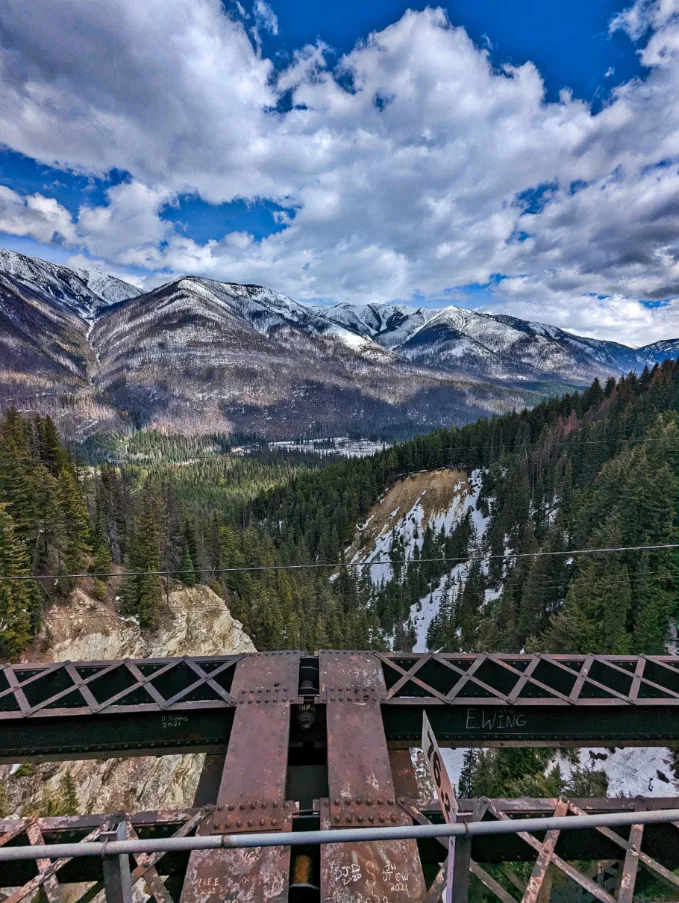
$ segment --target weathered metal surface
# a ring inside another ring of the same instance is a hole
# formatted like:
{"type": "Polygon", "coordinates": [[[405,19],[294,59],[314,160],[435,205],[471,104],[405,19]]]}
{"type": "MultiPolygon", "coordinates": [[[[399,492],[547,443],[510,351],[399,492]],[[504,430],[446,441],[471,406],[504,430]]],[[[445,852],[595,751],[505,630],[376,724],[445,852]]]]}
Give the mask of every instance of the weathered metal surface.
{"type": "MultiPolygon", "coordinates": [[[[325,801],[321,812],[321,826],[332,827],[409,823],[409,818],[398,806],[379,704],[386,692],[379,660],[369,653],[320,652],[320,695],[326,702],[329,800],[325,801]]],[[[387,900],[396,903],[420,899],[426,890],[416,842],[405,840],[373,843],[329,844],[321,848],[321,899],[326,903],[382,903],[387,900]]]]}
{"type": "Polygon", "coordinates": [[[213,822],[213,830],[217,832],[279,830],[291,813],[293,803],[285,800],[290,722],[290,702],[297,698],[300,652],[266,654],[242,659],[236,668],[232,690],[238,704],[221,780],[213,822]]]}
{"type": "MultiPolygon", "coordinates": [[[[536,903],[543,894],[544,886],[557,841],[561,832],[557,830],[550,830],[546,834],[544,839],[523,897],[523,903],[536,903]]],[[[568,813],[568,803],[564,800],[559,800],[552,815],[560,817],[568,813]]]]}
{"type": "Polygon", "coordinates": [[[399,823],[400,815],[396,801],[390,761],[382,721],[379,701],[386,691],[378,660],[369,653],[320,652],[320,675],[321,697],[326,699],[327,742],[328,746],[328,776],[331,822],[333,827],[399,823]]]}
{"type": "MultiPolygon", "coordinates": [[[[230,833],[290,829],[294,807],[292,802],[285,800],[291,701],[297,700],[300,652],[262,654],[241,659],[236,668],[232,689],[237,708],[213,816],[201,825],[198,833],[230,833]]],[[[231,900],[287,901],[290,864],[290,848],[279,847],[250,850],[218,850],[191,853],[181,898],[182,903],[214,903],[231,900]]]]}
{"type": "Polygon", "coordinates": [[[180,903],[231,903],[236,900],[251,903],[285,903],[288,899],[288,885],[290,865],[290,847],[270,847],[232,850],[201,851],[192,853],[188,864],[180,903]]]}
{"type": "MultiPolygon", "coordinates": [[[[420,734],[422,708],[426,711],[440,745],[650,745],[679,743],[679,660],[670,656],[624,656],[391,654],[364,653],[364,661],[372,660],[383,676],[380,704],[387,741],[392,748],[412,746],[420,734]]],[[[226,750],[234,711],[248,703],[235,698],[231,683],[238,656],[130,661],[0,665],[0,761],[83,758],[109,753],[123,755],[200,750],[217,754],[226,750]],[[67,720],[68,728],[53,728],[67,720]]],[[[313,683],[315,657],[306,655],[304,662],[313,683]]],[[[345,689],[335,694],[335,700],[355,697],[345,689]]],[[[252,654],[245,658],[261,662],[268,654],[252,654]]],[[[305,704],[314,709],[315,689],[305,704]]],[[[323,705],[328,697],[321,693],[317,703],[323,705]]]]}
{"type": "MultiPolygon", "coordinates": [[[[423,899],[426,891],[416,842],[411,840],[366,843],[325,844],[321,849],[321,903],[409,903],[423,899]]],[[[327,804],[325,800],[321,815],[321,828],[330,828],[327,804]]]]}

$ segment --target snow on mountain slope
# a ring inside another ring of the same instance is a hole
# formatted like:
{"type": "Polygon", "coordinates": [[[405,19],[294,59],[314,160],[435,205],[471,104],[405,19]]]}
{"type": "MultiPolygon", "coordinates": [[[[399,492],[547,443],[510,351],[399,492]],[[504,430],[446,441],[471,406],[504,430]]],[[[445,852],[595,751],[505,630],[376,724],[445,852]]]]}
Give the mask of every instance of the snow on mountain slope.
{"type": "Polygon", "coordinates": [[[112,303],[136,296],[141,293],[139,289],[114,277],[95,269],[89,270],[77,270],[55,264],[36,258],[31,258],[16,252],[0,249],[0,270],[22,284],[40,292],[49,300],[60,307],[87,320],[92,320],[98,312],[112,303]]]}
{"type": "Polygon", "coordinates": [[[668,339],[659,341],[637,349],[637,354],[647,360],[649,364],[656,363],[660,363],[664,360],[669,359],[676,359],[679,355],[679,339],[668,339]]]}
{"type": "MultiPolygon", "coordinates": [[[[428,527],[437,535],[443,530],[446,535],[470,512],[476,535],[476,544],[481,542],[489,521],[478,508],[477,504],[481,483],[481,471],[475,471],[468,477],[463,471],[445,469],[414,474],[396,482],[370,511],[365,523],[359,526],[354,543],[347,552],[347,557],[354,563],[388,562],[371,564],[370,571],[371,581],[376,585],[393,579],[394,571],[389,559],[395,543],[399,543],[399,554],[412,561],[416,547],[421,553],[425,531],[428,527]]],[[[444,591],[457,593],[463,585],[469,570],[468,561],[453,565],[436,588],[411,607],[410,618],[415,627],[417,639],[413,652],[428,652],[426,639],[429,626],[438,611],[444,591]]],[[[493,591],[487,590],[488,598],[493,591]]]]}
{"type": "Polygon", "coordinates": [[[114,304],[142,294],[142,290],[131,284],[105,273],[97,268],[91,269],[80,269],[74,270],[83,280],[91,292],[108,304],[114,304]]]}
{"type": "Polygon", "coordinates": [[[436,309],[386,304],[351,305],[342,304],[329,307],[313,306],[317,313],[359,334],[367,336],[414,363],[433,368],[516,382],[531,380],[550,379],[586,384],[595,377],[604,378],[642,370],[645,365],[679,354],[679,340],[670,340],[636,350],[618,343],[578,336],[557,327],[504,315],[493,315],[455,306],[436,309]]]}
{"type": "Polygon", "coordinates": [[[386,348],[392,349],[401,344],[427,321],[436,311],[404,305],[381,304],[353,305],[344,303],[328,307],[321,305],[310,305],[317,314],[361,335],[368,336],[386,348]]]}

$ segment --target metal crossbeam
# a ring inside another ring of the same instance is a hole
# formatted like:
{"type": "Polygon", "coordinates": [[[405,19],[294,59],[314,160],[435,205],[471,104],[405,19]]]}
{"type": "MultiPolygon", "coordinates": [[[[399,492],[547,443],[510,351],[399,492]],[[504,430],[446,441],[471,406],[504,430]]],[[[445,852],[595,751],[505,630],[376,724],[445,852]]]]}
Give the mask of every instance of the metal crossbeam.
{"type": "MultiPolygon", "coordinates": [[[[358,681],[355,688],[378,704],[389,749],[409,747],[419,736],[424,709],[442,745],[670,745],[679,743],[679,659],[669,656],[506,655],[398,654],[360,653],[375,664],[369,670],[380,673],[380,693],[358,681]]],[[[276,652],[236,656],[94,662],[0,665],[0,761],[83,758],[109,753],[119,755],[188,751],[224,752],[227,748],[235,712],[245,700],[231,690],[239,668],[252,661],[254,671],[276,652]]],[[[291,680],[286,699],[293,707],[305,702],[296,680],[291,680]]],[[[315,691],[314,705],[326,707],[328,694],[315,691]]],[[[319,657],[303,657],[307,667],[319,671],[319,657]]]]}

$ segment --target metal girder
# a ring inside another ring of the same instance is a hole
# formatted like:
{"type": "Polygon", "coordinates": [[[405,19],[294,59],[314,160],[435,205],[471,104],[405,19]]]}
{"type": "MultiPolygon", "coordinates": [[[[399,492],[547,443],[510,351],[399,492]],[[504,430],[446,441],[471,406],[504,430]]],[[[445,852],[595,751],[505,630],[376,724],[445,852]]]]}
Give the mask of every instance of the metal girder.
{"type": "MultiPolygon", "coordinates": [[[[643,894],[649,878],[667,885],[670,899],[676,899],[679,883],[675,870],[679,865],[679,827],[667,824],[614,830],[603,827],[577,831],[562,831],[557,838],[548,833],[502,835],[500,850],[489,848],[482,837],[473,836],[469,871],[472,884],[477,881],[504,903],[541,899],[535,881],[523,882],[507,865],[515,860],[534,863],[533,875],[545,876],[547,865],[568,880],[560,899],[586,899],[575,895],[577,889],[602,903],[626,903],[643,894]],[[572,844],[575,835],[583,835],[580,842],[572,844]]],[[[79,903],[87,903],[102,887],[102,857],[55,859],[36,864],[32,862],[4,863],[0,883],[13,903],[28,899],[42,888],[57,901],[67,886],[82,882],[93,884],[89,889],[80,888],[79,903]]],[[[678,800],[612,799],[582,800],[461,800],[460,818],[493,818],[522,820],[525,815],[550,815],[564,807],[572,814],[677,807],[678,800]]],[[[119,817],[107,815],[0,821],[0,846],[96,839],[119,822],[119,817]]],[[[395,854],[402,860],[403,852],[391,850],[368,857],[364,849],[354,849],[344,860],[331,857],[326,862],[335,879],[333,894],[322,899],[355,901],[367,889],[353,879],[358,869],[377,882],[367,887],[378,899],[399,900],[390,887],[379,896],[386,884],[398,884],[395,854]]],[[[279,887],[287,884],[287,873],[281,862],[268,862],[252,850],[239,852],[252,854],[234,862],[225,882],[221,880],[218,887],[205,882],[196,899],[286,899],[275,893],[245,896],[245,891],[254,891],[249,881],[256,868],[262,868],[279,887]]],[[[200,809],[143,813],[126,817],[119,828],[127,837],[188,836],[208,825],[213,807],[200,809]]],[[[145,888],[155,903],[174,903],[178,898],[167,886],[176,879],[180,884],[186,872],[187,857],[159,853],[138,854],[132,870],[132,883],[145,888]]],[[[444,883],[430,878],[429,892],[412,887],[406,899],[434,903],[444,883]]],[[[440,840],[433,842],[437,857],[428,856],[428,847],[421,849],[424,860],[430,867],[444,860],[448,843],[440,840]]],[[[428,820],[421,809],[413,808],[412,819],[423,824],[428,820]]],[[[464,903],[462,885],[455,900],[464,903]]],[[[357,848],[373,846],[369,844],[353,844],[357,848]]],[[[436,809],[425,810],[434,818],[436,809]]]]}
{"type": "MultiPolygon", "coordinates": [[[[378,704],[389,748],[407,747],[420,737],[424,709],[441,745],[679,745],[679,658],[666,656],[502,655],[396,654],[362,653],[371,663],[372,674],[380,673],[380,693],[369,700],[378,704]]],[[[71,663],[0,665],[0,761],[48,760],[185,751],[226,752],[235,712],[249,706],[232,689],[234,671],[241,660],[265,663],[268,653],[237,656],[71,663]]],[[[292,705],[305,702],[296,683],[291,682],[289,700],[292,705]]],[[[305,657],[306,668],[319,663],[319,658],[305,657]]],[[[327,698],[319,697],[316,704],[327,707],[327,698]]],[[[337,691],[336,702],[350,697],[337,691]]]]}
{"type": "MultiPolygon", "coordinates": [[[[199,828],[199,833],[233,833],[269,830],[291,830],[293,803],[285,800],[290,724],[290,703],[297,698],[301,652],[279,652],[243,658],[236,667],[232,690],[237,707],[214,812],[199,828]]],[[[190,855],[180,903],[215,903],[238,898],[282,903],[287,902],[290,865],[290,847],[271,847],[233,850],[195,851],[190,855]]]]}
{"type": "MultiPolygon", "coordinates": [[[[381,824],[407,824],[410,820],[397,804],[390,760],[378,703],[386,690],[381,669],[375,656],[366,653],[320,652],[320,698],[326,701],[329,798],[321,803],[321,828],[329,829],[353,825],[368,827],[381,824]]],[[[412,840],[327,844],[321,848],[321,900],[325,903],[351,903],[358,900],[401,903],[419,899],[424,895],[425,885],[416,842],[412,840]]]]}

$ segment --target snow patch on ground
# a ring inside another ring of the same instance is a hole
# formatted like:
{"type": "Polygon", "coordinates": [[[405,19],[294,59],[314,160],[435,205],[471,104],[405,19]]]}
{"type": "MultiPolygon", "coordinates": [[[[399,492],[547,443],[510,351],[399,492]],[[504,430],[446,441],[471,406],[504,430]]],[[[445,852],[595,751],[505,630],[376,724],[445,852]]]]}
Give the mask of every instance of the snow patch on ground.
{"type": "MultiPolygon", "coordinates": [[[[477,535],[475,548],[472,552],[479,550],[490,521],[478,508],[478,500],[482,479],[482,470],[474,470],[470,476],[468,487],[458,483],[456,494],[452,505],[443,515],[430,521],[432,528],[437,533],[443,524],[448,534],[453,525],[462,520],[469,509],[477,535]]],[[[463,586],[469,571],[470,563],[466,562],[453,566],[449,573],[443,576],[435,589],[416,604],[411,607],[410,616],[415,626],[416,634],[416,642],[413,648],[414,652],[427,652],[427,633],[430,625],[439,610],[445,586],[450,576],[454,586],[452,592],[456,593],[460,590],[454,588],[463,586]]],[[[502,590],[489,590],[484,594],[486,603],[499,596],[502,590]]]]}
{"type": "MultiPolygon", "coordinates": [[[[611,750],[602,748],[583,748],[578,750],[580,767],[604,771],[608,777],[608,797],[624,796],[671,797],[679,794],[679,782],[673,772],[671,751],[666,748],[644,747],[630,747],[611,750]]],[[[463,766],[466,749],[462,748],[442,749],[442,754],[451,782],[457,787],[463,766]]],[[[564,779],[569,780],[574,767],[564,753],[559,752],[554,760],[559,764],[564,779]]]]}

